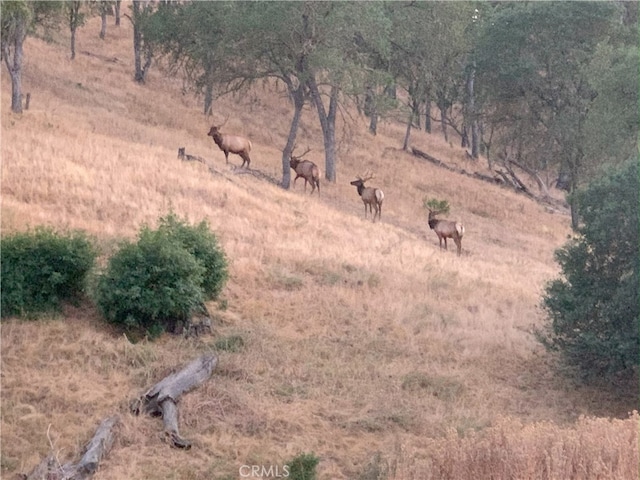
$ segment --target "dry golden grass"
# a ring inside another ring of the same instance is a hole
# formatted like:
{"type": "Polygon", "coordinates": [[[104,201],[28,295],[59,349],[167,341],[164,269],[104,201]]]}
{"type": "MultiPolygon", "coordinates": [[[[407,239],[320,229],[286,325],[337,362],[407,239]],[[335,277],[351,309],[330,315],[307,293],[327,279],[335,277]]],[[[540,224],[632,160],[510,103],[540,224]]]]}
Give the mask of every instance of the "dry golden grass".
{"type": "MultiPolygon", "coordinates": [[[[95,18],[79,32],[77,60],[69,61],[65,36],[50,45],[31,38],[27,40],[23,91],[32,93],[32,108],[20,116],[9,113],[10,81],[2,68],[2,231],[9,232],[43,224],[89,231],[108,249],[119,238],[130,236],[171,209],[193,221],[208,220],[231,261],[231,278],[223,295],[229,310],[216,312],[215,336],[191,340],[167,336],[153,343],[132,344],[104,324],[90,307],[68,310],[63,317],[37,322],[5,321],[2,325],[2,474],[28,471],[52,448],[62,461],[76,456],[102,418],[117,410],[123,417],[119,440],[95,477],[101,479],[188,479],[237,478],[241,464],[279,465],[301,452],[315,452],[321,459],[319,470],[322,479],[356,478],[393,464],[393,478],[637,478],[637,416],[628,417],[629,399],[610,398],[595,390],[567,385],[553,373],[552,362],[532,337],[531,327],[544,321],[538,307],[544,283],[559,273],[552,252],[567,239],[569,219],[512,192],[440,169],[399,150],[405,127],[390,121],[381,123],[377,137],[368,136],[364,120],[349,125],[350,136],[341,139],[337,184],[323,183],[321,196],[303,196],[301,182],[290,192],[225,166],[224,156],[206,135],[209,125],[195,100],[180,93],[181,84],[152,69],[146,87],[133,84],[130,24],[109,28],[106,42],[98,40],[95,18]],[[246,343],[240,352],[222,352],[213,380],[181,400],[182,434],[196,443],[189,453],[173,450],[162,440],[158,419],[130,417],[127,403],[176,366],[214,347],[217,339],[240,334],[246,343]],[[466,223],[462,257],[439,250],[436,236],[428,228],[422,202],[424,196],[449,199],[452,215],[466,223]],[[363,205],[349,181],[369,168],[386,195],[380,224],[363,220],[363,205]],[[177,148],[184,146],[190,154],[203,156],[221,174],[212,175],[204,165],[177,161],[177,148]],[[584,415],[622,418],[627,420],[580,418],[584,415]]],[[[254,144],[252,167],[279,179],[281,155],[293,110],[272,83],[216,103],[216,118],[230,117],[225,129],[249,136],[254,144]]],[[[463,152],[435,135],[413,132],[413,145],[470,171],[482,167],[465,161],[463,152]]],[[[298,145],[314,149],[307,157],[322,165],[322,141],[314,111],[306,109],[298,145]]]]}

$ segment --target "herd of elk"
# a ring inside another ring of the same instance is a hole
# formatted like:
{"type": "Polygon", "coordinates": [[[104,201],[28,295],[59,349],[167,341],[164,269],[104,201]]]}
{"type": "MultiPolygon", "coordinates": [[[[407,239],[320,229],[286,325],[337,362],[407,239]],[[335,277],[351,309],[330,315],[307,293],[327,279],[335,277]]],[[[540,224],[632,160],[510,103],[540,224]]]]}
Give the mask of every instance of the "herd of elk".
{"type": "Polygon", "coordinates": [[[463,224],[459,222],[437,219],[436,216],[443,212],[427,209],[429,210],[428,221],[429,226],[436,234],[438,236],[440,248],[442,248],[442,243],[444,239],[444,247],[447,251],[447,238],[452,238],[457,246],[457,253],[459,257],[461,253],[461,240],[464,234],[465,229],[463,224]]]}
{"type": "Polygon", "coordinates": [[[381,189],[373,187],[365,187],[365,182],[374,178],[374,175],[369,175],[364,178],[359,177],[355,180],[350,182],[351,185],[356,186],[358,194],[359,194],[364,204],[365,212],[365,220],[367,217],[367,206],[373,215],[372,221],[374,222],[377,214],[379,221],[381,217],[381,209],[384,198],[384,194],[381,189]]]}
{"type": "MultiPolygon", "coordinates": [[[[212,125],[208,134],[212,138],[217,146],[224,152],[227,165],[229,153],[238,154],[243,160],[242,167],[249,167],[251,161],[249,156],[252,146],[251,142],[244,137],[220,133],[220,129],[226,121],[220,126],[212,125]]],[[[434,231],[438,237],[440,249],[444,240],[444,249],[447,250],[447,239],[452,238],[456,245],[458,257],[461,253],[461,240],[465,231],[463,223],[439,219],[435,217],[443,212],[429,209],[428,222],[430,229],[434,231]]],[[[365,220],[367,216],[367,208],[372,215],[372,221],[375,222],[376,216],[381,220],[381,212],[384,195],[383,191],[378,188],[365,186],[365,182],[374,178],[373,174],[359,177],[349,183],[356,187],[357,191],[363,202],[365,210],[365,220]]],[[[312,186],[311,194],[317,189],[320,194],[320,171],[317,165],[310,161],[301,158],[311,150],[307,149],[302,155],[294,156],[292,151],[290,158],[290,166],[296,173],[293,186],[300,177],[305,178],[305,191],[309,182],[312,186]]],[[[203,161],[200,157],[185,154],[185,148],[179,148],[178,157],[185,160],[203,161]]]]}
{"type": "Polygon", "coordinates": [[[312,185],[311,195],[317,187],[318,195],[320,192],[320,170],[316,164],[308,160],[302,160],[303,156],[311,150],[309,148],[299,156],[294,156],[292,151],[290,158],[290,167],[296,172],[296,176],[294,180],[294,188],[297,179],[301,177],[305,179],[305,191],[306,193],[307,183],[312,185]]]}
{"type": "Polygon", "coordinates": [[[217,146],[223,151],[225,155],[227,165],[229,153],[233,153],[239,155],[243,160],[242,167],[246,166],[248,169],[251,161],[249,154],[252,147],[251,141],[243,137],[235,135],[223,134],[219,130],[224,124],[220,126],[213,125],[207,135],[212,137],[217,146]]]}

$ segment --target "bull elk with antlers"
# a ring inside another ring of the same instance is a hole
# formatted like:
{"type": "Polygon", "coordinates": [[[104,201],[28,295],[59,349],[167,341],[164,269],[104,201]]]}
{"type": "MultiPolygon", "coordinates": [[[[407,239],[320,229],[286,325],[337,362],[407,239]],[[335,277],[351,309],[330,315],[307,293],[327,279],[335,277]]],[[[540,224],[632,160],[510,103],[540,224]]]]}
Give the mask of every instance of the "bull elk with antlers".
{"type": "Polygon", "coordinates": [[[246,166],[248,169],[251,161],[249,154],[252,147],[251,141],[241,136],[226,134],[222,134],[219,129],[226,124],[226,119],[223,124],[219,126],[213,125],[207,135],[212,137],[217,146],[223,151],[225,155],[227,165],[229,153],[233,153],[239,155],[243,160],[242,167],[246,166]]]}
{"type": "Polygon", "coordinates": [[[437,219],[436,216],[442,212],[438,210],[427,209],[429,210],[428,222],[429,226],[436,234],[438,236],[440,248],[442,248],[442,243],[444,239],[444,247],[447,251],[447,238],[452,238],[457,246],[457,253],[459,257],[461,254],[461,240],[465,231],[464,225],[460,222],[437,219]]]}
{"type": "Polygon", "coordinates": [[[373,220],[374,222],[377,214],[379,221],[381,217],[381,209],[384,198],[384,194],[381,189],[373,187],[365,187],[365,182],[374,178],[374,175],[365,175],[365,178],[359,177],[355,180],[350,182],[351,185],[356,186],[358,192],[364,204],[365,212],[365,220],[367,217],[367,206],[373,215],[373,220]]]}
{"type": "Polygon", "coordinates": [[[305,191],[306,193],[307,183],[312,185],[311,195],[317,187],[318,195],[320,192],[320,185],[319,181],[320,177],[320,170],[316,164],[308,160],[302,160],[303,156],[311,150],[307,149],[305,152],[298,156],[294,156],[292,151],[290,159],[290,167],[296,172],[296,176],[294,180],[294,187],[298,178],[301,177],[305,179],[305,191]]]}

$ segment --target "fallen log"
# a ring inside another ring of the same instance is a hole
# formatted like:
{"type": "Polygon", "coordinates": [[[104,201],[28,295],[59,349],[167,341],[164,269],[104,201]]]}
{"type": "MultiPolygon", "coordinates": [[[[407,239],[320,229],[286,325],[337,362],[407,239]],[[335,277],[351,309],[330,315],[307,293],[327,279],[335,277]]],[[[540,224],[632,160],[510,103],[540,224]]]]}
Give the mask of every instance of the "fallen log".
{"type": "Polygon", "coordinates": [[[275,178],[257,169],[243,168],[232,166],[231,168],[233,173],[237,175],[251,175],[261,180],[263,180],[278,186],[281,185],[281,182],[275,178]]]}
{"type": "Polygon", "coordinates": [[[427,153],[412,146],[411,150],[413,155],[426,160],[438,166],[453,172],[457,173],[490,183],[509,187],[518,192],[523,193],[537,202],[546,205],[551,205],[559,211],[563,211],[568,214],[568,206],[565,202],[553,199],[546,192],[543,198],[535,196],[517,176],[511,167],[504,164],[506,172],[498,169],[494,170],[495,176],[492,177],[478,172],[470,173],[463,169],[453,167],[427,153]]]}
{"type": "Polygon", "coordinates": [[[62,466],[58,461],[53,453],[48,456],[27,475],[22,475],[23,480],[85,480],[91,478],[96,471],[102,458],[107,455],[111,448],[115,437],[114,428],[119,422],[119,417],[116,414],[103,420],[97,429],[93,437],[84,449],[84,454],[78,463],[68,463],[62,466]]]}
{"type": "Polygon", "coordinates": [[[414,155],[424,159],[439,166],[447,169],[453,171],[457,171],[455,168],[451,167],[437,158],[430,155],[425,152],[418,149],[412,146],[412,152],[414,155]]]}
{"type": "Polygon", "coordinates": [[[137,415],[142,411],[153,416],[162,416],[165,432],[174,447],[187,449],[191,448],[191,443],[180,436],[178,426],[178,413],[177,404],[180,396],[205,382],[211,375],[217,363],[217,357],[213,355],[204,355],[190,363],[181,370],[166,377],[152,387],[131,405],[132,412],[137,415]]]}

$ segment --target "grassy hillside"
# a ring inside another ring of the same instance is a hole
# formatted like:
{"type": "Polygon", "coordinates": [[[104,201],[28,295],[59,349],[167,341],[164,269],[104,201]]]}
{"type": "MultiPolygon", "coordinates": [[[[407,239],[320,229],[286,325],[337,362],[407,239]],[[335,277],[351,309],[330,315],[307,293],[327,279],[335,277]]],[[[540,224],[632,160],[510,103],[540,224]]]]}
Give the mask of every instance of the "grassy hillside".
{"type": "MultiPolygon", "coordinates": [[[[539,306],[543,284],[559,273],[552,254],[569,235],[569,217],[551,213],[522,195],[441,169],[399,150],[405,127],[392,121],[381,122],[378,137],[368,135],[365,121],[352,112],[340,138],[337,183],[322,182],[321,196],[304,195],[301,181],[290,192],[225,165],[224,156],[206,135],[210,123],[193,97],[181,94],[181,80],[166,78],[154,67],[145,86],[133,83],[131,27],[125,19],[120,29],[109,25],[105,42],[98,39],[99,24],[95,18],[78,33],[77,59],[70,62],[66,35],[49,44],[33,38],[27,39],[23,91],[32,93],[31,108],[21,116],[10,113],[10,80],[2,66],[2,231],[6,233],[40,225],[87,230],[108,253],[117,241],[172,210],[195,222],[207,219],[229,258],[231,276],[220,303],[208,305],[215,314],[214,335],[191,339],[165,335],[155,342],[133,343],[102,322],[91,305],[67,309],[62,317],[33,322],[10,320],[2,323],[2,475],[28,471],[52,449],[61,462],[76,457],[101,419],[117,410],[123,419],[117,442],[95,479],[193,479],[238,478],[240,465],[282,465],[300,452],[313,452],[321,458],[318,470],[322,479],[385,478],[430,478],[436,465],[457,479],[513,467],[515,478],[525,478],[544,464],[561,479],[577,464],[601,464],[600,478],[608,478],[606,464],[637,472],[637,417],[628,418],[628,402],[570,384],[554,374],[552,361],[536,342],[530,330],[544,321],[539,306]],[[191,452],[173,450],[163,441],[159,420],[128,415],[128,402],[175,367],[215,348],[216,342],[233,335],[241,336],[245,346],[238,351],[219,351],[219,365],[212,379],[180,402],[182,434],[195,443],[191,452]],[[439,250],[436,235],[429,230],[421,200],[426,196],[449,200],[452,217],[465,221],[462,257],[439,250]],[[363,220],[363,205],[349,181],[371,169],[386,196],[380,223],[363,220]],[[208,165],[181,162],[176,158],[178,146],[207,159],[208,165]],[[627,419],[581,419],[581,415],[627,419]],[[383,471],[390,464],[388,477],[374,475],[383,471]],[[489,470],[470,470],[475,463],[489,470]]],[[[281,88],[268,84],[215,103],[215,120],[230,117],[223,130],[249,136],[253,142],[252,167],[277,179],[292,110],[281,88]]],[[[444,142],[439,134],[413,133],[414,146],[470,171],[483,167],[467,161],[462,150],[444,142]]],[[[306,109],[298,146],[313,148],[307,157],[322,166],[322,137],[314,111],[306,109]]]]}

